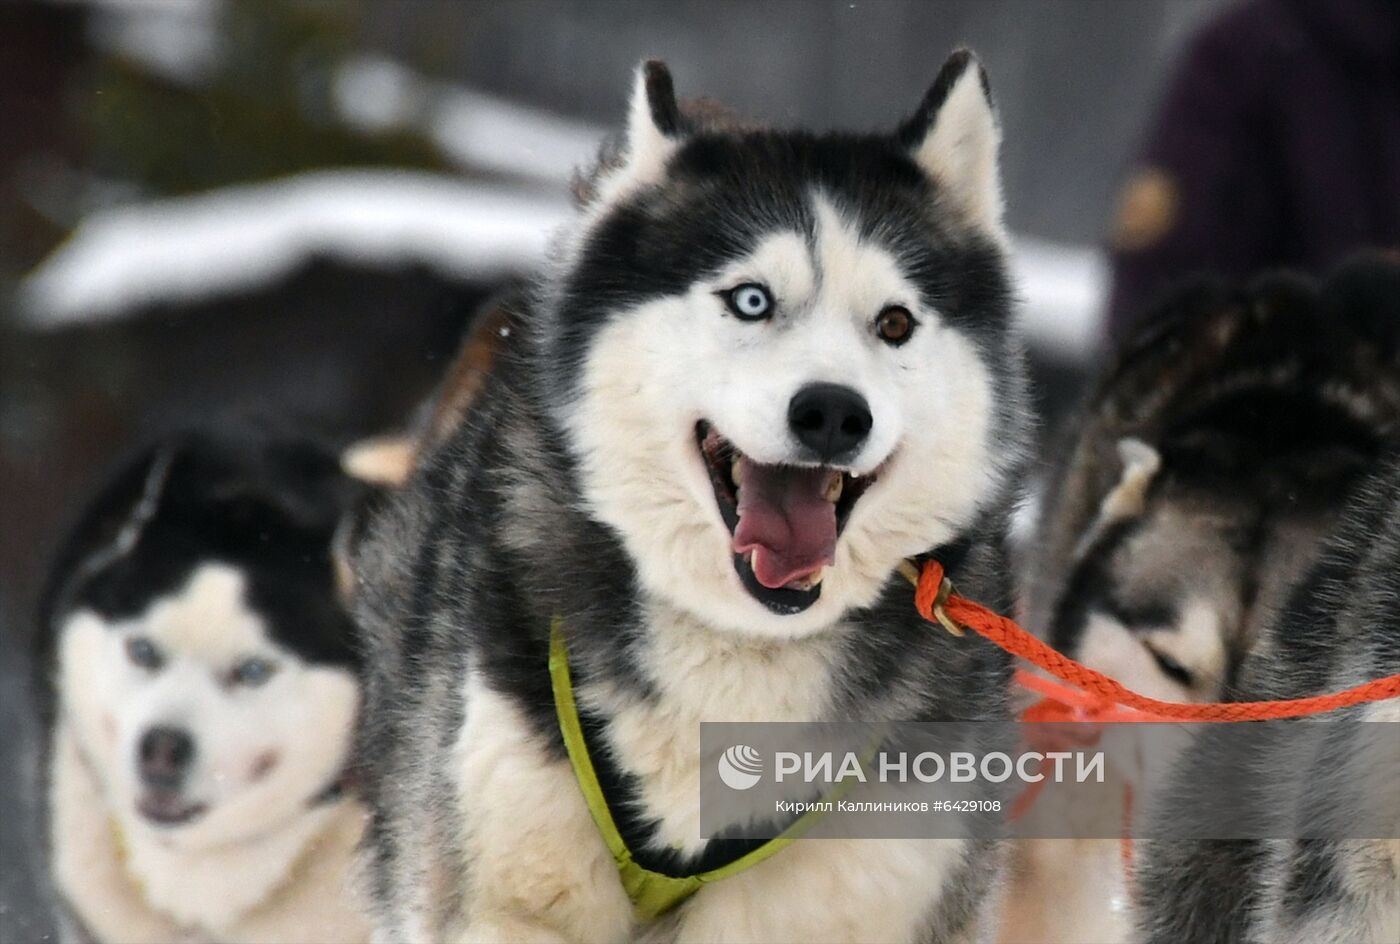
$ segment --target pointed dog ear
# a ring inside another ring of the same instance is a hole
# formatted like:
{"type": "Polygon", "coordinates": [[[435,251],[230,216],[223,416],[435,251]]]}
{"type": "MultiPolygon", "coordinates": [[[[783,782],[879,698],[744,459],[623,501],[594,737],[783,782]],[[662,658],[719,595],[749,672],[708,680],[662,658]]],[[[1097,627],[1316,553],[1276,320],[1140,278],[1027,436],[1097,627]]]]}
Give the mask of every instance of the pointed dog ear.
{"type": "Polygon", "coordinates": [[[341,469],[352,478],[371,485],[390,487],[401,486],[410,478],[417,460],[419,444],[413,436],[402,434],[363,439],[353,443],[340,454],[341,469]]]}
{"type": "Polygon", "coordinates": [[[939,183],[946,194],[973,225],[998,238],[1004,238],[1002,193],[998,157],[1001,134],[985,72],[974,55],[964,48],[952,53],[915,113],[900,126],[896,137],[924,170],[939,183]]]}
{"type": "Polygon", "coordinates": [[[658,60],[647,60],[636,69],[625,134],[615,158],[605,162],[597,181],[597,195],[606,203],[638,188],[658,181],[663,177],[666,164],[685,136],[685,123],[676,100],[672,77],[666,65],[658,60]]]}
{"type": "Polygon", "coordinates": [[[1142,440],[1132,437],[1126,437],[1119,440],[1116,447],[1120,468],[1118,480],[1101,501],[1097,514],[1076,545],[1073,558],[1077,562],[1083,559],[1109,529],[1116,525],[1142,516],[1146,510],[1149,491],[1161,470],[1162,460],[1158,450],[1142,440]]]}
{"type": "Polygon", "coordinates": [[[675,95],[673,79],[667,66],[661,60],[647,60],[640,65],[637,71],[630,107],[628,131],[629,149],[657,143],[656,136],[666,139],[679,137],[682,130],[682,118],[675,95]]]}

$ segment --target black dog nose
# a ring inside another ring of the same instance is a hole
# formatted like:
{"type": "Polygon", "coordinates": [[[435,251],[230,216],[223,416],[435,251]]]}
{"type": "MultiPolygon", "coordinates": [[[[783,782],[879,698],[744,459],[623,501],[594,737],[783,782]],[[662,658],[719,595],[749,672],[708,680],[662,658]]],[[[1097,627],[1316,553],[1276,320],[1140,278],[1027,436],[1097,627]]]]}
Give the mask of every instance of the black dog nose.
{"type": "Polygon", "coordinates": [[[150,786],[166,788],[178,787],[195,755],[195,744],[192,737],[184,730],[171,727],[156,727],[147,731],[142,737],[138,746],[139,771],[143,781],[150,786]]]}
{"type": "Polygon", "coordinates": [[[825,462],[855,451],[869,435],[873,422],[867,401],[857,392],[849,387],[828,383],[814,383],[801,388],[791,400],[788,412],[789,425],[797,439],[825,462]]]}

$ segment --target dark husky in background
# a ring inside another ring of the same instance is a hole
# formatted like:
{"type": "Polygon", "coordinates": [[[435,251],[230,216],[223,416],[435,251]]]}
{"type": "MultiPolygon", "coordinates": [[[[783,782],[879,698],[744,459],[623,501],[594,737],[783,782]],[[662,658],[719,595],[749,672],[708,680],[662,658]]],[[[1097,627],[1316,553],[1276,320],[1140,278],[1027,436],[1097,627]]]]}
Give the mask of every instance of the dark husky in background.
{"type": "Polygon", "coordinates": [[[547,672],[551,622],[560,617],[592,746],[628,847],[648,867],[678,875],[718,866],[729,852],[700,836],[698,804],[701,721],[1005,718],[1009,660],[987,644],[934,631],[918,617],[898,566],[911,555],[938,554],[963,592],[997,608],[1010,603],[1005,528],[1024,454],[1027,421],[1022,360],[1013,332],[997,159],[1000,136],[980,66],[965,52],[951,58],[918,110],[891,134],[817,134],[738,128],[676,104],[668,71],[652,62],[639,72],[625,135],[581,188],[582,207],[467,417],[368,526],[356,553],[358,610],[371,647],[366,749],[374,759],[370,858],[382,941],[622,941],[638,935],[686,940],[967,941],[985,931],[1000,856],[971,839],[798,842],[739,875],[706,886],[655,925],[640,928],[565,755],[547,672]]]}
{"type": "Polygon", "coordinates": [[[1242,658],[1315,555],[1357,481],[1371,471],[1400,437],[1400,269],[1387,261],[1355,260],[1322,284],[1286,275],[1266,277],[1246,287],[1202,284],[1172,297],[1104,374],[1048,487],[1029,569],[1028,622],[1053,645],[1147,694],[1171,700],[1215,701],[1229,686],[1242,658]]]}
{"type": "MultiPolygon", "coordinates": [[[[1389,944],[1400,939],[1400,698],[1331,712],[1285,740],[1277,753],[1260,751],[1250,759],[1255,804],[1299,838],[1231,841],[1143,843],[1138,862],[1139,920],[1143,940],[1152,944],[1208,944],[1224,940],[1260,944],[1291,940],[1329,944],[1389,944]],[[1328,835],[1382,837],[1366,839],[1322,839],[1328,835]],[[1367,826],[1353,833],[1349,824],[1359,821],[1367,826]]],[[[1393,461],[1363,488],[1315,567],[1245,661],[1229,694],[1232,700],[1292,699],[1336,692],[1370,680],[1400,674],[1400,463],[1393,461]]],[[[1222,753],[1222,739],[1208,728],[1188,749],[1178,766],[1177,788],[1239,759],[1222,753]]],[[[1153,815],[1158,835],[1197,813],[1200,802],[1189,790],[1173,789],[1153,815]]]]}
{"type": "Polygon", "coordinates": [[[352,623],[338,596],[331,540],[344,514],[365,497],[365,487],[342,472],[336,453],[304,440],[269,436],[188,434],[169,437],[147,450],[109,481],[78,521],[53,572],[39,629],[49,738],[46,793],[50,862],[67,938],[108,942],[363,942],[370,931],[349,882],[365,819],[364,805],[346,789],[360,689],[352,623]]]}
{"type": "MultiPolygon", "coordinates": [[[[1028,623],[1057,648],[1145,694],[1172,701],[1216,701],[1235,691],[1240,668],[1335,525],[1349,493],[1400,440],[1400,268],[1381,260],[1356,260],[1322,283],[1278,274],[1245,286],[1200,283],[1169,298],[1105,371],[1050,481],[1030,562],[1028,623]]],[[[1121,941],[1131,935],[1117,842],[1025,842],[1018,857],[1021,882],[1013,931],[1036,927],[1051,940],[1121,941]]],[[[1144,773],[1119,771],[1130,781],[1144,773]]]]}
{"type": "MultiPolygon", "coordinates": [[[[1335,711],[1279,738],[1277,753],[1262,748],[1247,761],[1256,807],[1282,824],[1277,836],[1313,837],[1237,841],[1143,843],[1138,856],[1138,920],[1141,938],[1152,944],[1301,941],[1319,944],[1390,944],[1400,935],[1400,699],[1335,711]],[[1357,834],[1384,839],[1320,839],[1347,834],[1355,821],[1368,824],[1357,834]]],[[[1393,456],[1358,488],[1348,511],[1306,575],[1253,641],[1242,663],[1232,671],[1224,700],[1242,701],[1298,698],[1340,691],[1366,681],[1400,673],[1400,466],[1393,456]]],[[[1357,365],[1379,379],[1395,369],[1394,333],[1400,325],[1400,265],[1356,268],[1333,280],[1323,296],[1333,296],[1332,317],[1354,312],[1373,328],[1372,343],[1359,349],[1357,365]]],[[[1225,766],[1243,763],[1223,733],[1207,728],[1174,765],[1174,787],[1151,813],[1154,835],[1169,835],[1173,825],[1197,815],[1201,800],[1183,788],[1225,766]]],[[[1351,415],[1388,420],[1388,414],[1353,393],[1351,415]]]]}

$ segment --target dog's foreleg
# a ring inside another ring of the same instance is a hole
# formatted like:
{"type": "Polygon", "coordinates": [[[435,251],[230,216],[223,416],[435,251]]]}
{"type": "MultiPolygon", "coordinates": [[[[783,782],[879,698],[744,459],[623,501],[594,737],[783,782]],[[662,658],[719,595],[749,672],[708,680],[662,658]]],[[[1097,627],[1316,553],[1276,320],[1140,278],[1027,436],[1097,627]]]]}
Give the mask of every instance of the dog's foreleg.
{"type": "Polygon", "coordinates": [[[465,818],[464,844],[467,866],[467,888],[459,914],[449,923],[446,938],[453,941],[621,942],[632,933],[631,906],[619,882],[615,865],[589,813],[568,761],[548,753],[511,702],[474,679],[468,683],[468,713],[456,750],[459,813],[465,818]]]}

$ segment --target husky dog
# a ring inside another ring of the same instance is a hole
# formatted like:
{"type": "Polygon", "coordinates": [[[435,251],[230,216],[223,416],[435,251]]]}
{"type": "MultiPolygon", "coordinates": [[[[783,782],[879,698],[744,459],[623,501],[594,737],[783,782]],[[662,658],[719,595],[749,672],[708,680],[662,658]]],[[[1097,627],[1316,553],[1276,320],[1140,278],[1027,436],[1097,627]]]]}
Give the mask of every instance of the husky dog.
{"type": "Polygon", "coordinates": [[[1319,541],[1334,527],[1349,491],[1400,438],[1400,268],[1378,259],[1358,259],[1321,284],[1285,275],[1269,276],[1243,288],[1202,282],[1171,298],[1109,369],[1091,398],[1076,437],[1051,479],[1031,568],[1028,619],[1055,647],[1147,694],[1168,700],[1212,701],[1224,694],[1258,633],[1285,601],[1288,589],[1316,558],[1319,541]]]}
{"type": "MultiPolygon", "coordinates": [[[[1374,839],[1272,838],[1258,841],[1154,842],[1143,844],[1138,870],[1141,939],[1152,944],[1236,941],[1251,944],[1293,941],[1321,944],[1391,944],[1400,934],[1400,698],[1331,713],[1317,724],[1295,723],[1311,736],[1300,759],[1296,728],[1280,757],[1263,753],[1252,781],[1260,809],[1315,837],[1329,834],[1315,824],[1340,825],[1359,816],[1369,825],[1358,833],[1374,839]]],[[[1287,699],[1329,693],[1400,672],[1400,463],[1394,460],[1362,489],[1323,555],[1247,659],[1231,695],[1240,700],[1287,699]]],[[[1192,744],[1179,767],[1185,779],[1218,763],[1216,732],[1208,729],[1192,744]]],[[[1192,814],[1197,798],[1174,790],[1153,814],[1162,833],[1192,814]]]]}
{"type": "Polygon", "coordinates": [[[1009,660],[986,643],[933,630],[917,616],[898,565],[911,555],[936,554],[966,595],[1003,609],[1010,601],[1004,538],[1028,427],[1022,359],[1013,331],[997,159],[1000,136],[981,67],[964,51],[951,57],[919,108],[893,134],[816,134],[739,128],[677,105],[667,69],[655,61],[640,68],[625,135],[582,188],[582,209],[465,421],[372,521],[357,553],[359,614],[371,644],[366,749],[373,755],[371,865],[383,941],[622,941],[638,936],[692,940],[967,940],[978,934],[1000,858],[992,845],[966,840],[800,841],[736,876],[708,885],[655,923],[640,926],[565,753],[547,666],[555,617],[564,635],[592,752],[629,850],[650,869],[683,876],[723,863],[729,846],[700,836],[700,722],[1005,718],[1009,660]]]}
{"type": "MultiPolygon", "coordinates": [[[[1144,694],[1172,701],[1216,701],[1228,692],[1247,653],[1287,598],[1289,588],[1316,558],[1321,541],[1335,524],[1350,490],[1400,438],[1400,268],[1377,260],[1357,260],[1322,284],[1276,275],[1244,287],[1200,283],[1168,298],[1102,377],[1048,490],[1033,558],[1027,619],[1052,645],[1144,694]]],[[[1121,940],[1130,930],[1118,842],[1053,840],[1025,842],[1018,851],[1017,929],[1037,928],[1050,939],[1121,940]],[[1080,907],[1064,907],[1079,895],[1080,907]]],[[[1123,811],[1110,810],[1108,819],[1120,823],[1123,811]]],[[[1054,790],[1039,801],[1054,807],[1054,790]]],[[[1130,780],[1144,771],[1118,771],[1130,780]]]]}
{"type": "Polygon", "coordinates": [[[365,820],[364,806],[346,791],[360,687],[351,618],[337,599],[330,548],[340,515],[361,497],[361,487],[340,471],[337,455],[300,441],[176,436],[148,450],[109,483],[82,518],[56,566],[42,619],[50,732],[47,798],[51,869],[67,938],[100,941],[347,941],[367,940],[368,926],[347,885],[365,820]]]}

